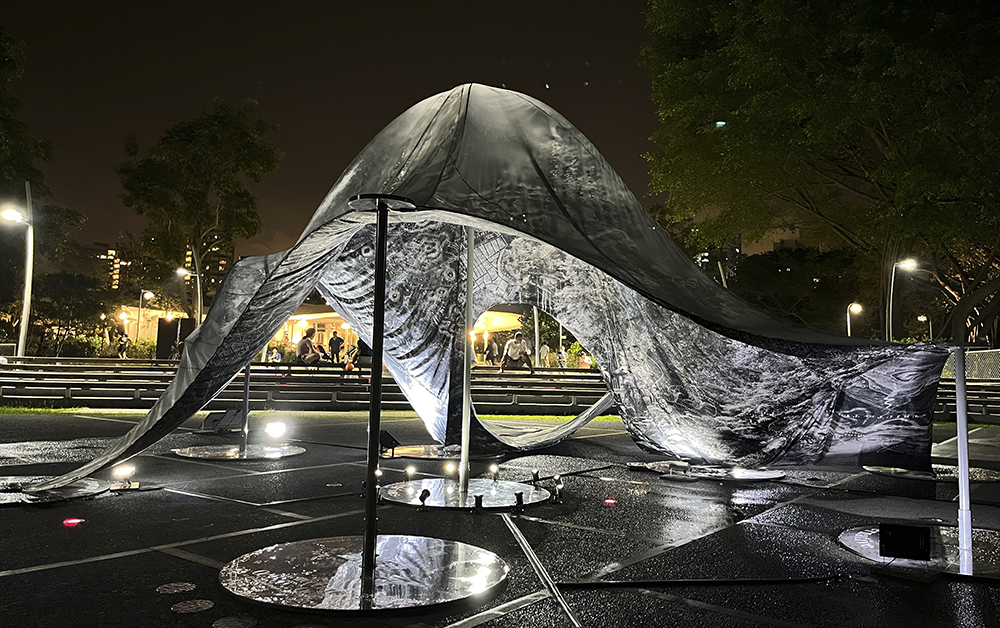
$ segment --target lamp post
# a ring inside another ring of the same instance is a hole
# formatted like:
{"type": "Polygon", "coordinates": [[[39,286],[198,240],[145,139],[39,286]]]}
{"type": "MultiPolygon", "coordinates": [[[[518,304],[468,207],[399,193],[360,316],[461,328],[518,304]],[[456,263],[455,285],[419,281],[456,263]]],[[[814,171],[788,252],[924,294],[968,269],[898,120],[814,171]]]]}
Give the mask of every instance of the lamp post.
{"type": "Polygon", "coordinates": [[[909,272],[917,267],[917,262],[910,258],[894,263],[891,274],[886,328],[886,340],[891,342],[893,336],[892,332],[894,283],[897,268],[901,268],[909,272]]]}
{"type": "Polygon", "coordinates": [[[202,292],[199,273],[192,272],[183,268],[179,268],[175,271],[178,275],[183,277],[190,276],[194,276],[196,280],[196,285],[197,297],[196,304],[197,322],[199,326],[202,321],[202,292]]]}
{"type": "Polygon", "coordinates": [[[922,314],[917,317],[918,322],[926,322],[928,325],[928,333],[929,335],[928,340],[933,342],[933,326],[932,322],[928,316],[922,314]]]}
{"type": "Polygon", "coordinates": [[[853,301],[847,308],[846,316],[847,328],[847,336],[851,338],[851,314],[859,314],[863,309],[861,305],[853,301]]]}
{"type": "Polygon", "coordinates": [[[142,309],[142,304],[144,298],[148,300],[153,298],[154,294],[150,291],[140,291],[140,295],[138,307],[136,338],[138,341],[140,334],[141,319],[142,309]]]}
{"type": "Polygon", "coordinates": [[[30,184],[26,180],[25,184],[27,204],[24,213],[13,207],[6,207],[0,214],[4,219],[18,223],[24,222],[26,226],[25,267],[25,275],[22,311],[16,357],[25,357],[30,308],[33,267],[33,241],[32,202],[30,184]]]}

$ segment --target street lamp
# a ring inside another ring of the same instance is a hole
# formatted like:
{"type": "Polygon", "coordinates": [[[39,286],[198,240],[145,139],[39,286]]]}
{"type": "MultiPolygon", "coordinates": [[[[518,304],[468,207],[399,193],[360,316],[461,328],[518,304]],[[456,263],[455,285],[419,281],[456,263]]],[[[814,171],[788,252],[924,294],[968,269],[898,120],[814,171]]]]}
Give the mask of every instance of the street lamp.
{"type": "Polygon", "coordinates": [[[928,316],[922,314],[917,317],[918,322],[926,322],[928,325],[929,341],[933,341],[933,329],[932,322],[928,316]]]}
{"type": "Polygon", "coordinates": [[[907,258],[893,264],[891,275],[890,284],[886,330],[886,340],[892,342],[892,336],[893,304],[894,284],[896,271],[897,267],[907,271],[913,271],[917,266],[917,262],[911,258],[907,258]]]}
{"type": "Polygon", "coordinates": [[[145,298],[147,300],[152,299],[155,295],[150,291],[140,291],[140,295],[138,308],[136,337],[137,341],[140,335],[140,331],[142,308],[143,299],[145,298]]]}
{"type": "Polygon", "coordinates": [[[0,213],[0,218],[17,223],[26,223],[25,267],[24,293],[16,357],[25,357],[30,308],[33,267],[33,232],[30,183],[25,181],[27,203],[24,213],[13,206],[5,206],[0,213]]]}
{"type": "Polygon", "coordinates": [[[198,325],[200,325],[202,318],[202,292],[200,278],[200,274],[192,272],[184,268],[178,268],[175,273],[183,277],[190,276],[194,276],[196,280],[197,300],[196,302],[197,320],[198,325]]]}
{"type": "Polygon", "coordinates": [[[849,305],[847,309],[846,317],[847,325],[847,336],[850,337],[851,335],[851,314],[859,314],[863,309],[861,305],[855,302],[849,305]]]}

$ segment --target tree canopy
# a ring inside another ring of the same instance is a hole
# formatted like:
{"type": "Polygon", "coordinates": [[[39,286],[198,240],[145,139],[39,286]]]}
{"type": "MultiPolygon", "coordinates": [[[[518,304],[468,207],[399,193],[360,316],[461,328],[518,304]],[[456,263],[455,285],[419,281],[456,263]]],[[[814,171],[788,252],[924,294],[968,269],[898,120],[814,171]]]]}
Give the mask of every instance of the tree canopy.
{"type": "Polygon", "coordinates": [[[0,28],[0,200],[24,199],[24,181],[30,181],[36,193],[44,193],[43,175],[35,164],[35,160],[48,160],[52,154],[52,144],[31,138],[28,126],[18,118],[22,104],[11,92],[13,84],[22,76],[24,69],[24,46],[6,31],[0,28]]]}
{"type": "Polygon", "coordinates": [[[1000,181],[996,166],[1000,159],[1000,7],[990,3],[956,3],[932,0],[892,3],[879,0],[652,0],[647,17],[652,40],[643,50],[642,61],[650,70],[661,126],[652,138],[659,147],[649,155],[653,192],[670,194],[656,216],[669,226],[700,218],[695,237],[702,243],[723,244],[737,235],[756,241],[772,230],[802,229],[810,243],[827,249],[847,246],[884,286],[893,264],[909,253],[920,259],[923,271],[916,278],[934,286],[952,310],[951,333],[960,339],[995,327],[1000,307],[1000,181]]]}
{"type": "MultiPolygon", "coordinates": [[[[170,126],[161,138],[140,157],[140,149],[134,137],[126,138],[126,151],[131,159],[120,166],[118,173],[124,188],[124,204],[151,221],[142,236],[148,253],[174,267],[183,266],[187,249],[191,250],[194,272],[201,274],[203,257],[214,248],[231,246],[236,238],[250,238],[261,231],[261,223],[256,198],[248,188],[248,182],[259,183],[265,174],[276,168],[284,154],[265,137],[277,127],[254,116],[256,102],[247,101],[238,107],[217,100],[210,110],[193,119],[170,126]]],[[[192,314],[194,295],[186,301],[186,310],[192,314]]]]}

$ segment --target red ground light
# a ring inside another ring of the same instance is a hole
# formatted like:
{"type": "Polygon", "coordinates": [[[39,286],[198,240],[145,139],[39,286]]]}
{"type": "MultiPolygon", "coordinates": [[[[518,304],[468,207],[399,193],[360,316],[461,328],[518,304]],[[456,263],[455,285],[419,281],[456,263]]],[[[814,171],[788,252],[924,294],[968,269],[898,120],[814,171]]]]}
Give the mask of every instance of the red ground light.
{"type": "Polygon", "coordinates": [[[63,520],[63,525],[67,527],[74,527],[85,521],[84,519],[80,518],[68,518],[63,520]]]}
{"type": "Polygon", "coordinates": [[[604,504],[607,506],[613,506],[617,503],[616,499],[612,498],[608,498],[604,499],[604,504]]]}

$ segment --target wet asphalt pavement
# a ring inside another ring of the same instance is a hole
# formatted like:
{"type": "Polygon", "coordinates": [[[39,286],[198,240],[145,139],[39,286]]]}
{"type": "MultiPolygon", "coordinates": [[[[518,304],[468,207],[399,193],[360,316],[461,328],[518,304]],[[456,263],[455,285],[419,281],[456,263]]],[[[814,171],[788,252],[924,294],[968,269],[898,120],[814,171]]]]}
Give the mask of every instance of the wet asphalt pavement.
{"type": "MultiPolygon", "coordinates": [[[[784,480],[763,482],[667,481],[653,473],[628,470],[625,462],[657,458],[638,449],[617,422],[594,422],[564,444],[502,463],[500,478],[524,482],[537,468],[546,488],[561,474],[566,491],[563,503],[534,506],[511,518],[542,566],[541,576],[500,515],[419,510],[387,504],[379,508],[380,533],[422,535],[467,542],[497,553],[511,568],[505,588],[481,606],[394,617],[352,618],[271,608],[232,595],[219,584],[219,569],[237,557],[270,544],[362,533],[365,420],[318,413],[285,418],[291,437],[308,450],[301,456],[266,462],[223,462],[183,459],[170,452],[177,447],[238,442],[235,436],[201,435],[182,428],[133,460],[141,490],[102,494],[88,500],[0,507],[0,627],[215,626],[219,628],[335,626],[571,626],[571,613],[584,626],[831,626],[1000,626],[1000,581],[962,579],[942,574],[905,578],[843,548],[836,539],[845,529],[887,521],[953,525],[957,511],[955,485],[872,475],[860,469],[787,469],[784,480]],[[157,592],[170,583],[187,583],[180,592],[157,592]],[[561,605],[546,586],[545,575],[564,598],[561,605]],[[85,520],[72,528],[63,524],[70,517],[85,520]]],[[[55,475],[86,461],[131,427],[136,418],[87,415],[0,415],[0,476],[55,475]]],[[[974,525],[985,530],[1000,530],[1000,483],[977,483],[972,490],[974,525]]],[[[1000,428],[979,428],[970,435],[973,465],[1000,470],[1000,428]]],[[[428,442],[419,420],[389,418],[382,425],[405,445],[428,442]]],[[[935,462],[954,462],[954,428],[946,425],[935,431],[935,462]]],[[[402,480],[407,462],[398,460],[382,463],[386,482],[402,480]]]]}

